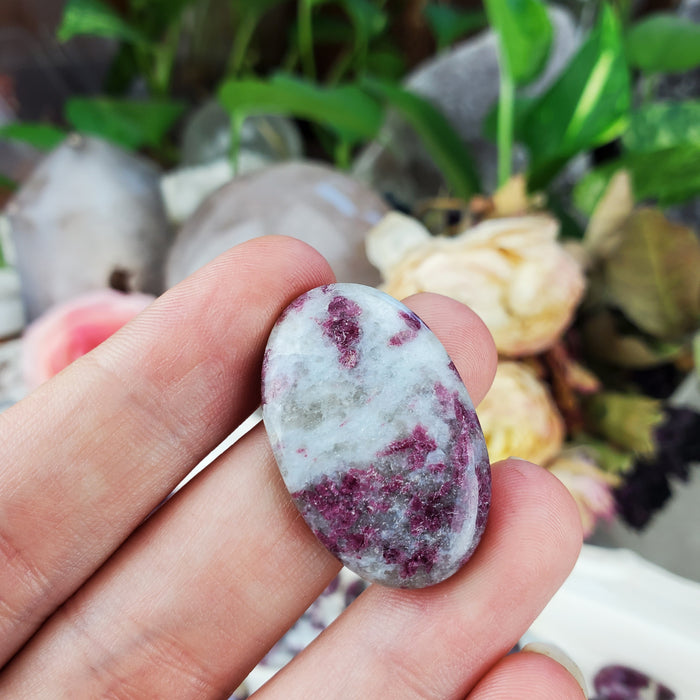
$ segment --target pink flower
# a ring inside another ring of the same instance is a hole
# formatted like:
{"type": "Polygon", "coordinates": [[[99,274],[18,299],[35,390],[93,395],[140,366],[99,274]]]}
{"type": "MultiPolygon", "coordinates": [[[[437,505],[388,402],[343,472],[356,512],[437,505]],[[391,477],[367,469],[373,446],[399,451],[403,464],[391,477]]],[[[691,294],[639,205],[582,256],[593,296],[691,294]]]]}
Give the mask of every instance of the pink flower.
{"type": "Polygon", "coordinates": [[[25,331],[23,339],[23,366],[25,381],[30,390],[52,377],[75,360],[95,348],[150,304],[155,297],[143,294],[126,294],[107,289],[84,294],[70,301],[55,306],[34,321],[25,331]]]}
{"type": "Polygon", "coordinates": [[[549,471],[559,478],[573,496],[578,507],[581,518],[584,537],[588,537],[593,533],[597,519],[612,520],[616,512],[616,507],[612,489],[619,485],[622,480],[619,476],[602,471],[588,456],[583,449],[571,448],[562,452],[548,467],[549,471]]]}

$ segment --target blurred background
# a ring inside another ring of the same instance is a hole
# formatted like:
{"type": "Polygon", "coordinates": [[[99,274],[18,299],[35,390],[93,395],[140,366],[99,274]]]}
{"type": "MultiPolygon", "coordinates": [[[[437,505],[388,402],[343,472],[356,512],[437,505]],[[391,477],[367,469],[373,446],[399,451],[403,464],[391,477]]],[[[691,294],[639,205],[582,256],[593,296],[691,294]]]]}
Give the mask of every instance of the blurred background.
{"type": "MultiPolygon", "coordinates": [[[[655,591],[639,589],[639,606],[661,605],[653,596],[678,589],[688,615],[674,609],[648,633],[675,635],[685,653],[696,649],[679,630],[700,615],[700,499],[700,14],[699,0],[518,0],[2,0],[0,18],[0,411],[109,336],[161,293],[228,248],[251,237],[282,232],[308,241],[327,257],[340,280],[376,285],[399,298],[423,289],[449,295],[474,307],[493,333],[501,360],[492,391],[478,409],[492,460],[514,455],[537,461],[563,481],[576,500],[590,545],[629,548],[663,570],[587,548],[581,567],[585,590],[602,590],[614,578],[631,595],[646,577],[662,576],[655,591]]],[[[700,697],[685,688],[680,653],[638,661],[668,681],[680,697],[700,697]]],[[[362,586],[349,579],[334,599],[341,610],[362,586]]],[[[623,610],[624,593],[610,602],[591,592],[590,599],[623,610]]],[[[286,659],[294,645],[270,658],[286,659]]]]}

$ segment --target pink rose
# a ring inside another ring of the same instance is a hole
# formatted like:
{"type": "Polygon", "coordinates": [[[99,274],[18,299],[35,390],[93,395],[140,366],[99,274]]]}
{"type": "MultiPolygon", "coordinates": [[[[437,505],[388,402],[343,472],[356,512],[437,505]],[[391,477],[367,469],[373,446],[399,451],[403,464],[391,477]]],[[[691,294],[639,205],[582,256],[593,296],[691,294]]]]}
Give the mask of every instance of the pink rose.
{"type": "Polygon", "coordinates": [[[593,533],[597,519],[611,521],[616,513],[615,499],[612,490],[622,482],[620,476],[604,472],[581,449],[571,448],[564,451],[552,462],[548,466],[549,471],[559,478],[573,496],[578,507],[581,518],[584,537],[588,537],[593,533]]]}
{"type": "Polygon", "coordinates": [[[126,294],[107,289],[82,294],[70,301],[54,306],[28,326],[23,337],[23,368],[27,388],[32,389],[49,379],[75,360],[95,348],[139,313],[153,301],[154,297],[143,294],[126,294]]]}

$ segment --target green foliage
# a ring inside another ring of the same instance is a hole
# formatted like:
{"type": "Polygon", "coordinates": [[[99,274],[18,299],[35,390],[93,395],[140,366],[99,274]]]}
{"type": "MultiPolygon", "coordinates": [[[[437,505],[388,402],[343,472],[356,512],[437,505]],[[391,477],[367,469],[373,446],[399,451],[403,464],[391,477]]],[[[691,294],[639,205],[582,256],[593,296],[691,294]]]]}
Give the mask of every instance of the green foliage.
{"type": "Polygon", "coordinates": [[[449,6],[432,3],[428,3],[424,9],[424,15],[435,37],[438,51],[445,49],[462,37],[487,26],[487,20],[484,12],[473,10],[465,10],[449,6]]]}
{"type": "Polygon", "coordinates": [[[20,141],[28,144],[38,149],[47,151],[52,149],[62,142],[66,135],[65,130],[59,128],[48,124],[40,123],[23,122],[19,123],[13,123],[0,127],[0,140],[5,140],[20,141]]]}
{"type": "Polygon", "coordinates": [[[647,17],[634,25],[627,34],[626,49],[630,65],[647,73],[667,73],[684,72],[700,65],[700,25],[673,14],[658,13],[647,17]]]}
{"type": "Polygon", "coordinates": [[[78,132],[99,136],[127,148],[135,149],[147,146],[156,148],[162,144],[165,135],[184,111],[184,104],[170,100],[138,100],[107,98],[73,98],[66,103],[66,119],[78,132]]]}
{"type": "MultiPolygon", "coordinates": [[[[625,168],[630,174],[635,200],[654,199],[663,205],[682,201],[700,192],[700,101],[645,103],[633,111],[630,85],[632,68],[648,73],[679,72],[700,65],[700,26],[671,14],[654,14],[632,25],[623,37],[620,20],[610,5],[601,4],[598,20],[562,74],[546,92],[535,99],[518,94],[519,88],[537,79],[546,63],[552,42],[552,29],[544,0],[485,0],[485,12],[466,10],[437,0],[425,3],[423,13],[440,50],[489,22],[498,35],[501,67],[501,87],[498,111],[487,119],[486,130],[498,140],[499,180],[503,182],[510,176],[513,142],[519,141],[530,151],[529,187],[545,188],[571,157],[622,136],[623,155],[587,174],[575,189],[575,202],[590,214],[613,174],[625,168]]],[[[455,194],[475,193],[479,185],[469,154],[444,118],[427,103],[401,89],[398,84],[406,71],[406,59],[391,37],[397,8],[384,0],[297,0],[297,22],[291,26],[287,53],[280,63],[290,75],[265,79],[255,75],[257,28],[265,14],[286,0],[232,0],[228,6],[236,28],[220,94],[236,125],[248,113],[277,112],[308,120],[324,128],[318,137],[347,159],[351,147],[376,136],[386,103],[401,111],[422,138],[455,194]],[[337,58],[318,81],[315,60],[318,43],[332,43],[337,58]],[[306,80],[290,76],[295,70],[305,73],[306,80]]],[[[138,76],[144,79],[154,100],[72,100],[67,104],[66,119],[72,127],[108,138],[129,148],[154,147],[161,143],[183,108],[169,99],[172,73],[182,32],[197,32],[191,22],[203,13],[187,12],[197,0],[127,0],[120,14],[105,0],[67,0],[58,34],[62,42],[83,34],[120,40],[111,88],[124,92],[138,76]]],[[[58,144],[65,132],[47,125],[26,124],[7,127],[0,132],[1,137],[20,139],[46,150],[58,144]]]]}
{"type": "Polygon", "coordinates": [[[121,40],[136,43],[147,43],[148,39],[138,30],[129,23],[111,7],[100,0],[69,0],[65,7],[60,27],[57,32],[58,39],[64,42],[76,36],[83,35],[89,35],[121,40]]]}
{"type": "Polygon", "coordinates": [[[405,59],[399,50],[389,42],[382,42],[382,45],[368,51],[366,67],[368,74],[375,77],[396,82],[400,80],[406,72],[407,66],[405,59]]]}
{"type": "Polygon", "coordinates": [[[381,125],[382,109],[378,102],[356,86],[351,85],[329,88],[319,86],[310,81],[279,74],[268,81],[260,80],[227,80],[219,90],[219,99],[230,114],[240,118],[253,114],[271,113],[288,115],[308,120],[330,128],[341,140],[351,143],[373,138],[381,125]]]}
{"type": "Polygon", "coordinates": [[[540,0],[485,0],[485,6],[489,20],[499,38],[500,88],[498,108],[498,168],[499,184],[503,185],[510,178],[514,135],[515,109],[515,90],[517,86],[524,85],[535,79],[543,69],[549,54],[552,37],[552,29],[545,6],[540,0]]]}
{"type": "Polygon", "coordinates": [[[622,142],[626,151],[634,153],[658,151],[684,145],[700,146],[700,100],[690,100],[686,101],[664,101],[646,104],[634,111],[631,115],[628,127],[622,138],[622,142]]]}
{"type": "Polygon", "coordinates": [[[627,473],[632,467],[634,460],[634,454],[631,452],[618,450],[607,442],[593,438],[587,435],[583,435],[580,439],[575,442],[575,446],[580,448],[593,459],[596,465],[600,466],[604,471],[611,474],[620,475],[627,473]]]}
{"type": "Polygon", "coordinates": [[[613,175],[620,170],[627,170],[631,176],[636,201],[652,200],[663,206],[682,202],[700,193],[700,145],[689,144],[652,151],[626,154],[621,158],[590,171],[574,186],[574,203],[581,212],[591,214],[613,175]]]}
{"type": "Polygon", "coordinates": [[[520,86],[533,81],[541,72],[549,55],[552,37],[552,28],[544,3],[539,0],[485,0],[485,7],[490,24],[498,34],[501,69],[515,85],[520,86]]]}
{"type": "Polygon", "coordinates": [[[437,166],[439,167],[455,196],[466,197],[480,192],[478,178],[471,156],[459,137],[441,113],[433,105],[416,95],[392,84],[367,79],[363,84],[369,91],[386,101],[399,111],[417,132],[437,166]]]}
{"type": "Polygon", "coordinates": [[[611,8],[604,5],[597,25],[558,79],[541,97],[527,103],[527,113],[515,122],[521,125],[517,136],[529,149],[531,157],[531,180],[533,186],[538,187],[546,184],[571,156],[607,142],[622,134],[626,126],[631,103],[630,77],[624,54],[620,24],[611,8]]]}
{"type": "Polygon", "coordinates": [[[368,0],[335,0],[345,11],[351,19],[357,34],[357,42],[367,45],[370,40],[380,35],[386,29],[388,22],[388,15],[378,7],[377,4],[368,0]]]}
{"type": "Polygon", "coordinates": [[[179,22],[188,6],[193,4],[198,0],[128,0],[128,17],[131,23],[148,36],[151,41],[158,42],[166,35],[171,27],[179,22]]]}

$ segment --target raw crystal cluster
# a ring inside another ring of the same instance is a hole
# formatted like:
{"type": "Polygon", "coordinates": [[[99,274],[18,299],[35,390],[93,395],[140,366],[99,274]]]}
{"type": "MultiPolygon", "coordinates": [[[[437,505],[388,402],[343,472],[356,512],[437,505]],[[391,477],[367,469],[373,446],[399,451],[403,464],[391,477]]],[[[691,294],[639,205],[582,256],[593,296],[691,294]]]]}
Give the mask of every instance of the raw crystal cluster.
{"type": "Polygon", "coordinates": [[[472,555],[485,526],[491,495],[490,467],[481,430],[468,393],[442,345],[420,319],[405,306],[380,291],[357,284],[335,284],[314,289],[295,300],[283,313],[271,333],[264,359],[262,396],[264,422],[283,478],[299,510],[320,541],[349,568],[369,580],[391,586],[417,588],[437,583],[452,575],[472,555]]]}

